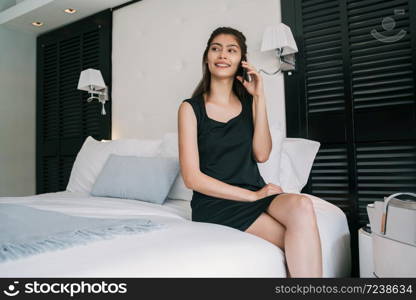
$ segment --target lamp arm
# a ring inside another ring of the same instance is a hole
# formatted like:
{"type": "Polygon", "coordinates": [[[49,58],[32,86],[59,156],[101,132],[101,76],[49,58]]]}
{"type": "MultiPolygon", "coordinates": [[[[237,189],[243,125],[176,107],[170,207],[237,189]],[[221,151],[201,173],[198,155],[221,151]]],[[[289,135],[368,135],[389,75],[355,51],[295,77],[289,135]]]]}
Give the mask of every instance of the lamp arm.
{"type": "Polygon", "coordinates": [[[93,96],[94,95],[90,96],[91,97],[87,98],[87,102],[90,102],[95,99],[99,100],[99,97],[93,96]]]}
{"type": "Polygon", "coordinates": [[[262,69],[259,69],[259,72],[262,72],[268,75],[274,75],[281,71],[280,67],[278,70],[272,73],[270,73],[262,69]]]}
{"type": "MultiPolygon", "coordinates": [[[[290,65],[294,67],[295,67],[295,63],[290,61],[287,61],[285,58],[285,56],[282,56],[283,50],[282,48],[275,48],[276,56],[280,62],[281,64],[282,62],[290,65]]],[[[259,72],[262,72],[268,75],[274,75],[281,71],[281,70],[280,66],[279,69],[272,73],[266,71],[262,69],[259,70],[259,72]]]]}
{"type": "Polygon", "coordinates": [[[89,93],[91,96],[86,100],[89,102],[90,102],[95,99],[96,99],[100,102],[107,100],[108,100],[107,92],[107,88],[106,88],[102,90],[90,90],[89,93]]]}
{"type": "Polygon", "coordinates": [[[282,62],[283,62],[292,66],[295,67],[295,63],[290,61],[287,61],[285,58],[285,56],[281,56],[281,58],[280,58],[282,62]]]}

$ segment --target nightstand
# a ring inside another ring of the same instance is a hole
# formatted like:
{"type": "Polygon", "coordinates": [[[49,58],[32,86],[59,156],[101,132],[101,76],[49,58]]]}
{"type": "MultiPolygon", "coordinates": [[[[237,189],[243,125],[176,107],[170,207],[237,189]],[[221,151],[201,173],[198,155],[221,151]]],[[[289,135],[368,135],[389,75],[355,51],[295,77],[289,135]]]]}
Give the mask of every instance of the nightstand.
{"type": "Polygon", "coordinates": [[[373,251],[373,245],[370,226],[368,225],[363,227],[358,230],[359,242],[359,260],[360,278],[375,278],[374,272],[373,251]]]}

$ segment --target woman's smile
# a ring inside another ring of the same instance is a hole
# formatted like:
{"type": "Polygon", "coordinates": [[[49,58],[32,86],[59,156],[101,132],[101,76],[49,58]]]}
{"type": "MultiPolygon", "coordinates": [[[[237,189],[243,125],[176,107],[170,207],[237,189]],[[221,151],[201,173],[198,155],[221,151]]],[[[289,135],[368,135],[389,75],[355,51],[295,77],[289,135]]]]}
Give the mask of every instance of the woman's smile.
{"type": "Polygon", "coordinates": [[[216,67],[221,68],[228,68],[231,66],[229,65],[219,64],[215,64],[216,67]]]}

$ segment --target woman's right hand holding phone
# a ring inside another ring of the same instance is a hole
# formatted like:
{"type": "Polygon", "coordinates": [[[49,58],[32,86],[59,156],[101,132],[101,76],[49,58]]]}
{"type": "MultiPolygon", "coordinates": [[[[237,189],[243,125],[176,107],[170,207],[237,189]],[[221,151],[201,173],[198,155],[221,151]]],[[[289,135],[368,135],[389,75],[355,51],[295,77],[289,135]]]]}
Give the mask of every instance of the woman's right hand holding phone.
{"type": "Polygon", "coordinates": [[[256,198],[256,200],[255,201],[266,197],[272,195],[283,193],[283,191],[281,187],[272,183],[269,183],[259,190],[255,192],[256,198]]]}

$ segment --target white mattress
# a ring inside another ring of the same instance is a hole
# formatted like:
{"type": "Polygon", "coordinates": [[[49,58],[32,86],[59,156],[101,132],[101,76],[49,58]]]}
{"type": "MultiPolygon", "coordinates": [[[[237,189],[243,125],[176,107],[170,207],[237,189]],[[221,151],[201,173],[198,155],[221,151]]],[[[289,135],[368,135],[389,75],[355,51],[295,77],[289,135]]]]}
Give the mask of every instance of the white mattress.
{"type": "MultiPolygon", "coordinates": [[[[138,216],[148,218],[156,222],[167,224],[166,228],[141,234],[117,237],[113,239],[93,242],[88,244],[0,263],[0,277],[174,277],[286,277],[284,252],[276,246],[256,236],[222,225],[190,221],[191,210],[189,201],[168,199],[164,206],[140,201],[114,198],[94,197],[68,192],[58,192],[25,197],[0,198],[0,203],[13,203],[80,216],[129,218],[138,216]]],[[[312,196],[316,210],[322,243],[324,263],[324,277],[342,277],[350,275],[350,251],[348,227],[345,216],[339,208],[321,199],[312,196]]]]}

